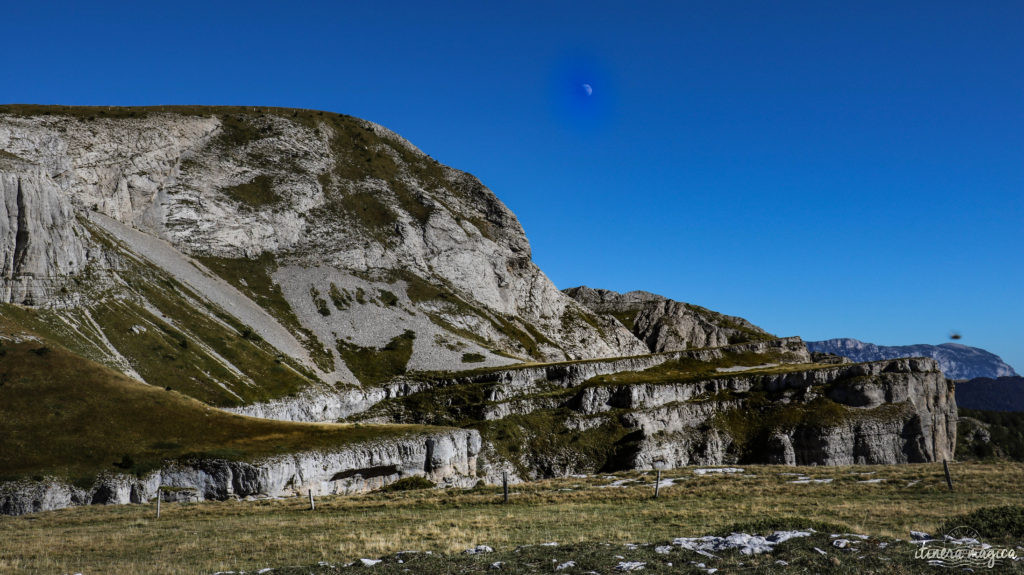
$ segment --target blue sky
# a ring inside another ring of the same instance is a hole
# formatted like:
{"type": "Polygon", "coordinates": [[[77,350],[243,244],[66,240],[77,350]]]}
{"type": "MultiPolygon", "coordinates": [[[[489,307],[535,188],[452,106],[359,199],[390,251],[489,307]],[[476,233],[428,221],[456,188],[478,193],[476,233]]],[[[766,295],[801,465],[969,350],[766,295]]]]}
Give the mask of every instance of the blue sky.
{"type": "Polygon", "coordinates": [[[1018,1],[958,2],[477,2],[271,3],[14,3],[5,7],[0,49],[0,101],[63,104],[253,104],[325,109],[359,116],[392,128],[444,163],[474,173],[517,213],[532,243],[536,262],[562,288],[581,284],[618,290],[644,289],[750,319],[774,333],[817,339],[846,336],[884,344],[943,343],[952,329],[963,333],[962,343],[989,349],[1024,371],[1024,3],[1018,1]]]}

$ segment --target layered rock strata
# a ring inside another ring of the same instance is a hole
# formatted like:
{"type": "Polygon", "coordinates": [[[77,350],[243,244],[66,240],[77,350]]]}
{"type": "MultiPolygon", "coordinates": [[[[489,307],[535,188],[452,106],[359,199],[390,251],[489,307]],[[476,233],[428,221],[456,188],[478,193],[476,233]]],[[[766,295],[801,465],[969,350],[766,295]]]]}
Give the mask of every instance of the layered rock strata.
{"type": "Polygon", "coordinates": [[[478,481],[478,455],[481,449],[480,434],[471,430],[451,430],[404,439],[364,443],[329,452],[309,452],[283,455],[252,462],[245,462],[210,459],[170,462],[160,469],[142,477],[120,474],[102,474],[90,488],[80,488],[57,479],[30,480],[0,484],[0,513],[14,515],[51,510],[80,505],[142,503],[153,501],[159,490],[164,501],[197,500],[219,500],[249,497],[282,497],[356,493],[373,490],[404,477],[422,476],[443,487],[470,487],[478,481]]]}

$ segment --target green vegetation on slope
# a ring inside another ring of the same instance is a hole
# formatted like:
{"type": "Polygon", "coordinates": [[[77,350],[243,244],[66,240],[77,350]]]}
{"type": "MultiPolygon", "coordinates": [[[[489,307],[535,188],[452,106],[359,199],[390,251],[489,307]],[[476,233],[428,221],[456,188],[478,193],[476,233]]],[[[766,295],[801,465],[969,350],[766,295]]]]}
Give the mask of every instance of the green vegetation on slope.
{"type": "Polygon", "coordinates": [[[327,350],[314,334],[300,323],[284,296],[280,287],[272,279],[271,275],[277,268],[277,259],[271,254],[265,251],[257,258],[224,258],[208,256],[196,258],[208,268],[246,295],[290,330],[303,344],[318,367],[325,372],[334,371],[334,356],[327,350]]]}
{"type": "Polygon", "coordinates": [[[6,479],[52,474],[87,483],[101,471],[131,471],[139,473],[158,467],[165,459],[205,456],[239,460],[251,460],[275,454],[316,450],[327,450],[362,441],[426,431],[424,427],[292,423],[244,417],[220,411],[173,391],[137,382],[110,369],[75,355],[60,346],[32,342],[18,343],[4,342],[0,355],[0,474],[6,479]]]}
{"type": "Polygon", "coordinates": [[[339,339],[336,344],[339,353],[358,380],[365,385],[377,385],[386,382],[395,377],[406,373],[406,367],[411,356],[415,333],[408,330],[391,340],[381,349],[361,347],[339,339]]]}
{"type": "Polygon", "coordinates": [[[791,364],[797,358],[793,353],[779,350],[771,350],[763,353],[751,351],[727,351],[719,358],[706,361],[688,357],[668,361],[645,370],[636,372],[623,372],[599,376],[591,379],[588,383],[595,384],[672,384],[717,377],[728,377],[736,375],[718,371],[718,368],[739,367],[752,367],[770,364],[783,364],[760,369],[752,369],[741,372],[745,374],[778,373],[788,371],[802,371],[824,367],[819,365],[807,364],[791,364]]]}
{"type": "Polygon", "coordinates": [[[14,331],[20,328],[28,329],[85,357],[119,369],[123,367],[110,358],[119,354],[148,383],[162,387],[170,387],[212,405],[230,407],[291,395],[314,383],[314,376],[290,358],[278,356],[277,350],[261,340],[252,330],[218,308],[208,305],[196,294],[161,271],[137,259],[124,257],[118,275],[125,283],[115,291],[96,288],[90,293],[87,305],[79,309],[56,310],[0,304],[0,327],[14,331]]]}
{"type": "Polygon", "coordinates": [[[266,175],[259,175],[249,182],[224,189],[223,192],[236,201],[243,205],[257,208],[273,204],[281,199],[279,195],[273,190],[273,179],[266,175]]]}

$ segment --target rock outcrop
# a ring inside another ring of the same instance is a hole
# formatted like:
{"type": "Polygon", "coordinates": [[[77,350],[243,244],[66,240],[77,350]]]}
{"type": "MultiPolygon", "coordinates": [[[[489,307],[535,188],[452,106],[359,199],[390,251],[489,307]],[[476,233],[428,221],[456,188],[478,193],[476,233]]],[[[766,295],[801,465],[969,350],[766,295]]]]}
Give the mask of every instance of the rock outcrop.
{"type": "Polygon", "coordinates": [[[676,301],[644,291],[633,291],[622,294],[612,291],[581,286],[564,290],[566,294],[596,313],[616,318],[654,353],[692,348],[714,347],[747,341],[772,338],[772,336],[743,318],[728,316],[694,305],[676,301]]]}
{"type": "Polygon", "coordinates": [[[480,434],[471,430],[450,430],[407,439],[371,442],[334,451],[298,453],[251,462],[205,459],[170,462],[160,469],[142,477],[120,474],[103,474],[88,488],[80,488],[58,479],[28,480],[0,484],[0,514],[17,515],[81,505],[143,503],[155,500],[159,490],[164,501],[197,500],[219,500],[249,497],[281,497],[357,493],[376,489],[404,477],[419,475],[441,486],[470,487],[478,481],[477,457],[481,449],[480,434]]]}
{"type": "Polygon", "coordinates": [[[856,362],[874,361],[907,357],[931,357],[937,361],[943,373],[950,379],[969,379],[981,377],[994,378],[1013,376],[1017,375],[1013,368],[996,355],[983,349],[952,343],[937,345],[928,345],[924,344],[900,346],[882,346],[849,338],[839,338],[822,341],[807,342],[809,351],[827,353],[846,357],[856,362]]]}
{"type": "Polygon", "coordinates": [[[44,170],[19,162],[5,161],[0,156],[0,259],[0,298],[4,302],[32,305],[61,299],[61,288],[66,295],[70,277],[83,272],[89,256],[84,230],[78,223],[69,199],[44,170]]]}
{"type": "Polygon", "coordinates": [[[910,359],[861,364],[810,364],[807,352],[798,337],[611,361],[497,370],[427,383],[412,394],[387,400],[363,415],[368,421],[473,425],[507,457],[514,461],[525,478],[623,469],[737,463],[819,464],[824,465],[923,462],[952,457],[956,433],[956,407],[952,388],[931,359],[910,359]]]}

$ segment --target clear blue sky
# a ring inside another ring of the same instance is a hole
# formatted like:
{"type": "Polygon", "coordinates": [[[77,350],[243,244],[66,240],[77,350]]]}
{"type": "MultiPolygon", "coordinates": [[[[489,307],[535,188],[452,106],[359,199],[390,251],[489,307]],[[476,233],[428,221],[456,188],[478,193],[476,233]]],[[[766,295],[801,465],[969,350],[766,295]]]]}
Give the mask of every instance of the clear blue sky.
{"type": "Polygon", "coordinates": [[[644,289],[750,319],[774,333],[817,339],[847,336],[883,344],[943,343],[952,329],[964,333],[962,343],[988,348],[1024,372],[1024,3],[1018,1],[950,2],[477,2],[151,3],[7,3],[0,45],[0,101],[63,104],[246,104],[317,108],[357,115],[392,128],[444,163],[474,173],[517,213],[533,245],[535,260],[560,288],[582,284],[618,290],[644,289]]]}

